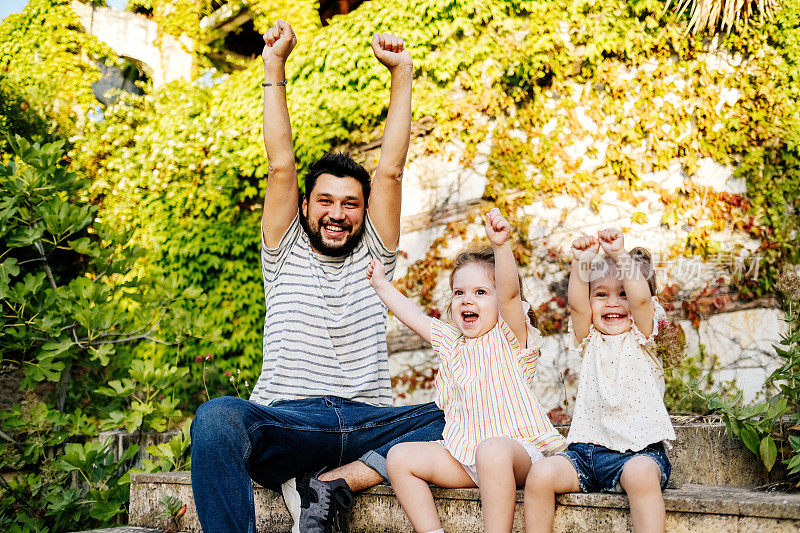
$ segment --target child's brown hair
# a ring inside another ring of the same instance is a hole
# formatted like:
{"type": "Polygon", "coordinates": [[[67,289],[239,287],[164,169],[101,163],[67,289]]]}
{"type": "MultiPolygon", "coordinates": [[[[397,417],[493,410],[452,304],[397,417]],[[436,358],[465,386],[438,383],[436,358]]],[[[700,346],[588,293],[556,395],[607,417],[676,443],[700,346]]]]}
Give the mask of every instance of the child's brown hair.
{"type": "MultiPolygon", "coordinates": [[[[635,247],[629,253],[633,261],[638,265],[640,273],[647,281],[651,296],[656,296],[658,292],[657,282],[650,252],[646,249],[642,247],[635,247]]],[[[617,271],[616,263],[609,256],[604,256],[602,261],[606,264],[602,267],[606,270],[601,270],[601,275],[606,275],[617,271]]]]}
{"type": "MultiPolygon", "coordinates": [[[[473,246],[459,253],[454,260],[452,270],[449,277],[449,285],[452,291],[454,277],[456,272],[467,265],[476,263],[483,264],[489,270],[494,282],[494,276],[495,260],[493,250],[491,246],[483,245],[478,246],[473,246]]],[[[531,306],[526,314],[532,326],[537,327],[538,323],[531,306]]],[[[519,281],[520,296],[522,301],[528,303],[524,295],[522,279],[518,273],[519,281]]],[[[451,316],[452,294],[448,305],[448,316],[451,316]]]]}

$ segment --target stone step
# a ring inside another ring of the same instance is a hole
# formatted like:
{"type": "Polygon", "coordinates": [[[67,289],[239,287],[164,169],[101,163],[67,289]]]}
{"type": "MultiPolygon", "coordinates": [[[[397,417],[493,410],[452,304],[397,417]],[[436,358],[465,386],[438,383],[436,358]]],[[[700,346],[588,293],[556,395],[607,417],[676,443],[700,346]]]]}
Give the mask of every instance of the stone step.
{"type": "Polygon", "coordinates": [[[164,533],[164,529],[154,529],[150,527],[120,526],[115,527],[109,527],[101,529],[92,529],[84,531],[79,531],[75,533],[164,533]]]}
{"type": "MultiPolygon", "coordinates": [[[[697,485],[739,487],[751,487],[765,484],[768,480],[767,474],[756,458],[738,442],[727,436],[724,425],[719,423],[681,424],[675,423],[676,440],[674,445],[667,453],[673,465],[671,487],[681,489],[685,485],[697,485]]],[[[159,520],[154,517],[161,511],[159,502],[165,493],[176,496],[185,503],[192,501],[189,473],[170,473],[168,474],[134,475],[131,490],[131,523],[135,525],[157,526],[159,520]]],[[[269,531],[276,527],[284,527],[287,518],[280,497],[276,500],[269,491],[257,488],[256,493],[257,516],[262,530],[269,531]]],[[[360,499],[379,498],[366,508],[396,505],[395,499],[381,492],[384,488],[379,487],[361,494],[360,499]]],[[[470,503],[463,503],[455,507],[458,515],[467,514],[480,516],[480,504],[476,492],[474,497],[466,498],[470,503]]],[[[190,529],[197,519],[191,504],[184,522],[190,529]]],[[[605,514],[627,516],[627,510],[620,510],[618,506],[610,506],[605,514]]],[[[573,498],[594,498],[600,495],[562,496],[564,506],[573,498]]],[[[441,494],[442,500],[459,499],[452,490],[441,494]]],[[[609,495],[601,501],[615,501],[622,496],[609,495]]],[[[606,507],[586,507],[581,504],[580,509],[597,509],[606,507]]],[[[354,513],[354,523],[358,523],[359,510],[354,513]]],[[[563,433],[568,428],[559,428],[563,433]]]]}
{"type": "MultiPolygon", "coordinates": [[[[707,533],[800,532],[800,494],[765,493],[742,487],[684,484],[679,488],[665,490],[664,497],[667,514],[667,532],[701,531],[707,533]]],[[[627,498],[620,494],[566,494],[558,496],[554,529],[556,533],[582,531],[611,532],[631,530],[627,498]]],[[[201,532],[192,498],[190,472],[167,473],[134,475],[131,490],[130,522],[132,526],[159,527],[163,525],[157,515],[160,511],[159,502],[164,494],[174,495],[189,506],[182,525],[182,531],[201,532]]],[[[390,486],[380,485],[359,493],[348,517],[349,528],[352,533],[385,532],[389,533],[413,531],[390,486]]],[[[477,489],[448,489],[434,488],[433,492],[445,531],[482,532],[480,497],[477,489]]],[[[254,485],[258,532],[290,532],[290,519],[279,494],[254,485]]],[[[522,491],[518,491],[514,531],[524,531],[522,491]]]]}

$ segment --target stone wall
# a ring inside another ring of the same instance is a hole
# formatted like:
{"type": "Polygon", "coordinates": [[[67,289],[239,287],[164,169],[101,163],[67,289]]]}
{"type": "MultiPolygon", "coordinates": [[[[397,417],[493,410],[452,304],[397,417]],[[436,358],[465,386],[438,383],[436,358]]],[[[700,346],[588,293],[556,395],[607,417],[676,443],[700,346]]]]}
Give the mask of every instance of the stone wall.
{"type": "Polygon", "coordinates": [[[153,82],[154,89],[172,81],[180,79],[189,80],[192,75],[192,57],[189,51],[193,49],[194,43],[188,39],[177,40],[169,34],[159,35],[157,24],[146,17],[114,8],[93,6],[76,0],[72,0],[71,6],[79,18],[85,30],[107,44],[120,56],[132,59],[142,64],[153,82]]]}
{"type": "MultiPolygon", "coordinates": [[[[727,295],[719,308],[702,316],[696,328],[680,310],[680,297],[697,291],[732,272],[730,262],[741,258],[728,256],[728,264],[707,262],[691,257],[671,257],[669,246],[685,237],[685,228],[670,228],[661,223],[664,209],[655,190],[662,188],[674,190],[685,183],[694,182],[731,192],[743,192],[743,184],[732,177],[732,170],[709,160],[699,161],[697,175],[687,176],[678,167],[648,176],[654,190],[641,191],[638,203],[620,199],[614,192],[605,193],[594,206],[565,194],[555,194],[529,205],[516,206],[530,220],[529,235],[537,241],[533,244],[543,258],[549,250],[567,258],[571,241],[577,236],[611,226],[622,228],[626,235],[626,247],[645,246],[654,254],[659,286],[674,285],[680,289],[672,316],[683,328],[687,338],[687,356],[696,356],[703,345],[706,358],[699,364],[708,364],[718,383],[732,381],[744,394],[745,401],[753,401],[760,395],[766,378],[778,364],[772,347],[786,330],[782,312],[773,306],[739,310],[727,295]]],[[[402,231],[396,279],[402,277],[410,265],[425,256],[435,239],[443,235],[445,223],[488,209],[489,205],[481,200],[486,184],[487,161],[492,145],[491,136],[478,147],[476,156],[465,164],[461,159],[465,147],[451,143],[435,154],[425,153],[423,135],[412,141],[404,182],[402,231]]],[[[565,403],[568,411],[577,388],[580,359],[566,350],[565,334],[547,336],[539,364],[536,392],[543,406],[549,410],[565,403]]],[[[432,350],[392,317],[389,328],[390,367],[393,376],[415,373],[428,375],[438,364],[432,350]]],[[[524,274],[527,295],[534,307],[554,296],[551,287],[564,283],[566,272],[556,262],[536,261],[524,274]]],[[[404,404],[430,400],[434,397],[429,380],[418,389],[419,383],[398,384],[395,389],[397,403],[404,404]]],[[[466,239],[454,239],[440,251],[450,258],[473,239],[486,239],[480,223],[469,226],[466,239]]],[[[446,317],[447,272],[441,272],[435,295],[438,308],[446,317]]],[[[758,244],[743,235],[729,234],[725,242],[739,244],[744,253],[756,253],[758,244]]],[[[368,166],[377,159],[377,151],[370,150],[367,155],[368,166]]],[[[740,275],[755,275],[742,262],[740,275]]]]}

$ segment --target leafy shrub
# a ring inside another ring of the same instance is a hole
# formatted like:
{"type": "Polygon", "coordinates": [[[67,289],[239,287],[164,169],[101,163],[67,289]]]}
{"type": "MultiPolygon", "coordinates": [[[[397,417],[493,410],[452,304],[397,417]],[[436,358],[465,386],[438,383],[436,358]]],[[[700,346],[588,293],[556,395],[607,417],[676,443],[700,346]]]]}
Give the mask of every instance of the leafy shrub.
{"type": "Polygon", "coordinates": [[[794,484],[794,488],[800,487],[800,379],[800,283],[800,275],[788,272],[779,281],[778,286],[782,293],[787,331],[782,337],[779,345],[774,346],[777,355],[782,361],[781,366],[775,370],[769,378],[766,384],[776,386],[779,392],[764,402],[743,407],[741,393],[732,398],[716,397],[712,399],[711,406],[721,412],[729,433],[742,440],[746,447],[760,459],[768,471],[772,470],[778,459],[785,467],[786,473],[794,484]]]}

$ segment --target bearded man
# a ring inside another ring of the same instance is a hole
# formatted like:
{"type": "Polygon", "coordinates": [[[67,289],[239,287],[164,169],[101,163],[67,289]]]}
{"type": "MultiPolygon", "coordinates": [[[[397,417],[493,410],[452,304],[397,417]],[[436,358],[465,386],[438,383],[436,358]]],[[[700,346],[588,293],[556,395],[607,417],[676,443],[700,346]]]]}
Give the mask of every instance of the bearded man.
{"type": "Polygon", "coordinates": [[[310,167],[305,178],[305,193],[300,200],[286,96],[285,63],[297,41],[289,24],[280,20],[264,35],[264,139],[270,166],[262,219],[262,266],[266,303],[262,370],[249,401],[234,397],[216,398],[200,406],[192,425],[192,486],[199,518],[205,532],[256,532],[251,478],[266,488],[281,490],[294,522],[293,531],[332,531],[339,509],[352,505],[352,493],[386,480],[386,453],[397,442],[439,440],[444,426],[443,414],[433,403],[393,408],[386,343],[386,309],[366,280],[365,268],[373,256],[382,261],[390,277],[396,264],[400,227],[401,180],[409,143],[413,68],[411,58],[399,37],[377,33],[371,41],[375,56],[391,73],[390,100],[380,159],[372,182],[366,170],[345,154],[327,154],[310,167]]]}

